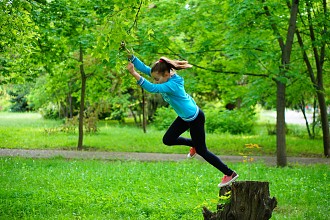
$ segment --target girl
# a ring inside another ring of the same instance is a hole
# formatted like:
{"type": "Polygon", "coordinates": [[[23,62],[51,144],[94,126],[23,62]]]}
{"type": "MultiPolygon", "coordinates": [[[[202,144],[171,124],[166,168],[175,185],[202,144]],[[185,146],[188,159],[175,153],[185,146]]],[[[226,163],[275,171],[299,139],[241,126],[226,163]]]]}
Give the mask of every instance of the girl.
{"type": "Polygon", "coordinates": [[[204,127],[205,121],[205,117],[203,112],[196,104],[192,97],[185,92],[183,78],[176,74],[175,70],[179,70],[193,67],[186,61],[171,60],[165,57],[161,57],[151,68],[147,66],[136,57],[132,55],[130,59],[131,62],[128,64],[127,68],[131,75],[136,79],[138,84],[147,91],[153,93],[160,93],[165,101],[170,104],[178,115],[178,116],[168,129],[163,138],[163,143],[168,146],[177,145],[183,145],[190,146],[190,150],[187,156],[189,158],[193,158],[197,153],[212,165],[224,174],[224,176],[218,186],[221,187],[228,185],[233,182],[238,178],[238,174],[229,168],[215,155],[207,150],[205,139],[205,131],[204,127]],[[152,77],[155,83],[150,82],[134,70],[136,69],[152,77]],[[186,138],[179,136],[183,133],[188,130],[189,128],[191,138],[186,138]]]}

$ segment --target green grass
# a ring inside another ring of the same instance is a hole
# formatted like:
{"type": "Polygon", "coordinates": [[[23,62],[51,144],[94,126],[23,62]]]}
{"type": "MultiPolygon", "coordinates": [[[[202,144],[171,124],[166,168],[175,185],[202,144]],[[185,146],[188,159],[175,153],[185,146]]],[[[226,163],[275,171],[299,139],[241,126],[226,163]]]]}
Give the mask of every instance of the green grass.
{"type": "MultiPolygon", "coordinates": [[[[78,140],[77,130],[73,133],[60,132],[59,128],[63,125],[63,121],[47,120],[42,119],[39,114],[33,113],[0,113],[0,148],[42,149],[71,149],[76,148],[78,140]]],[[[171,153],[187,153],[187,148],[182,146],[168,147],[162,144],[162,138],[165,131],[159,131],[150,126],[147,128],[147,133],[143,133],[142,129],[129,125],[120,125],[114,122],[103,122],[99,122],[99,132],[95,134],[85,134],[84,139],[84,146],[88,149],[103,151],[128,152],[148,152],[171,153]]],[[[263,148],[253,153],[260,155],[274,155],[276,151],[276,137],[267,135],[266,126],[261,122],[255,126],[255,134],[251,135],[210,134],[207,134],[207,144],[209,149],[213,152],[220,155],[237,155],[245,151],[245,144],[257,144],[263,148]]],[[[305,136],[287,135],[287,150],[288,156],[322,156],[323,152],[323,144],[320,138],[313,140],[309,139],[305,136]]],[[[301,133],[305,127],[299,127],[301,133]]]]}
{"type": "MultiPolygon", "coordinates": [[[[176,162],[144,162],[122,161],[82,160],[67,160],[59,158],[47,159],[30,159],[1,157],[0,162],[1,171],[0,186],[0,219],[121,219],[202,219],[202,207],[206,206],[213,211],[216,211],[217,197],[219,190],[216,186],[221,176],[218,171],[206,163],[195,160],[176,162]]],[[[329,215],[330,196],[329,173],[328,165],[296,166],[283,168],[270,167],[263,164],[255,164],[238,163],[228,165],[240,173],[239,181],[246,180],[269,181],[271,197],[276,197],[278,201],[278,206],[273,213],[272,219],[289,219],[297,220],[306,219],[325,220],[329,215]]]]}
{"type": "MultiPolygon", "coordinates": [[[[148,162],[87,160],[66,160],[61,158],[41,159],[32,159],[0,157],[0,219],[202,219],[202,207],[207,206],[210,210],[216,211],[218,190],[216,186],[221,176],[213,167],[198,160],[175,162],[148,162]]],[[[328,165],[316,165],[308,166],[296,165],[284,168],[277,168],[255,163],[228,164],[240,174],[240,180],[270,181],[270,194],[278,199],[278,206],[274,211],[272,219],[327,219],[330,193],[329,176],[330,170],[328,165]]],[[[51,149],[69,149],[76,148],[78,137],[77,133],[66,133],[58,131],[63,121],[45,120],[35,113],[0,113],[0,148],[51,149]]],[[[163,131],[158,131],[149,126],[146,135],[137,127],[109,122],[100,122],[99,127],[100,131],[95,134],[85,134],[84,145],[89,149],[102,151],[137,152],[186,153],[188,149],[180,146],[174,147],[167,147],[162,144],[163,131]]],[[[207,134],[207,143],[210,150],[217,154],[238,155],[243,152],[248,153],[245,144],[257,144],[263,148],[251,154],[274,155],[276,143],[275,136],[269,136],[262,121],[255,126],[255,135],[207,134]]],[[[302,135],[304,128],[293,126],[296,135],[291,134],[287,136],[287,151],[289,156],[321,156],[323,151],[321,139],[311,140],[302,135]]]]}

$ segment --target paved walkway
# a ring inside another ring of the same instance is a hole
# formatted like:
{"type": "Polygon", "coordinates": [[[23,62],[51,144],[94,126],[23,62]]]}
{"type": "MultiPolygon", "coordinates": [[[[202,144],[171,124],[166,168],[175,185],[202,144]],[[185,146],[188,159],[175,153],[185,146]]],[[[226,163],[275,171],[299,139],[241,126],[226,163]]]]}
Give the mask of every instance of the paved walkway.
{"type": "MultiPolygon", "coordinates": [[[[59,150],[36,150],[14,149],[0,149],[0,156],[26,157],[29,158],[48,158],[59,157],[71,159],[92,159],[115,160],[127,160],[150,161],[181,161],[186,160],[186,154],[172,154],[150,153],[142,153],[120,152],[110,152],[88,151],[59,150]]],[[[287,157],[288,164],[305,164],[305,165],[318,163],[325,164],[330,164],[330,158],[313,158],[291,157],[287,157]]],[[[253,156],[255,162],[263,162],[269,165],[276,165],[276,157],[264,156],[253,156]]],[[[243,156],[219,156],[225,162],[243,162],[243,156]]],[[[205,161],[199,156],[195,157],[200,160],[205,161]]]]}

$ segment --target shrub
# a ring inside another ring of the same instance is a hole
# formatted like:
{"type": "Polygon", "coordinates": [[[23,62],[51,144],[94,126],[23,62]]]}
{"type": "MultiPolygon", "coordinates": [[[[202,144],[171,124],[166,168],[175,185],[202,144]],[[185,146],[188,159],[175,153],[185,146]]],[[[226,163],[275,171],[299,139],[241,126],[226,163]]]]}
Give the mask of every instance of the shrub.
{"type": "Polygon", "coordinates": [[[252,108],[242,108],[238,109],[230,110],[215,108],[205,108],[206,120],[206,131],[210,133],[224,133],[229,132],[230,134],[234,134],[251,133],[254,125],[256,121],[255,112],[252,108]]]}
{"type": "Polygon", "coordinates": [[[78,128],[79,121],[78,116],[76,116],[72,118],[65,118],[65,121],[60,130],[61,131],[67,133],[74,133],[76,132],[76,128],[78,128]]]}
{"type": "Polygon", "coordinates": [[[168,128],[170,126],[177,116],[175,112],[172,108],[162,107],[157,109],[155,114],[153,123],[152,124],[159,130],[164,130],[168,128]]]}
{"type": "MultiPolygon", "coordinates": [[[[276,124],[272,124],[268,123],[267,122],[266,127],[268,135],[276,135],[277,131],[276,124]]],[[[285,124],[285,133],[288,134],[291,132],[288,127],[286,123],[285,124]]]]}
{"type": "Polygon", "coordinates": [[[33,109],[30,108],[32,107],[28,105],[27,99],[26,97],[27,91],[8,91],[8,93],[11,97],[10,102],[11,102],[10,111],[13,112],[26,112],[33,109]]]}
{"type": "MultiPolygon", "coordinates": [[[[209,133],[224,133],[228,132],[234,134],[251,133],[255,122],[256,122],[255,111],[250,108],[244,108],[232,110],[226,110],[221,108],[209,107],[204,110],[206,117],[206,131],[209,133]]],[[[170,126],[177,116],[175,112],[172,108],[162,107],[157,109],[154,120],[153,124],[157,130],[162,130],[166,129],[170,126]]]]}
{"type": "Polygon", "coordinates": [[[41,114],[44,119],[60,119],[58,107],[56,105],[52,104],[48,104],[48,105],[44,107],[39,109],[39,113],[41,114]]]}

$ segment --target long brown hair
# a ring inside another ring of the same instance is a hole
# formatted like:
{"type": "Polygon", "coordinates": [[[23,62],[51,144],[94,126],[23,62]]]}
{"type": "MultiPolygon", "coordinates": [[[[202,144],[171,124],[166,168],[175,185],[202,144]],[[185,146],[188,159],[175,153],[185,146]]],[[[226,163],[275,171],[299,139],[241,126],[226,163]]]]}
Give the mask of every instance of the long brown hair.
{"type": "Polygon", "coordinates": [[[153,66],[151,69],[151,73],[153,72],[157,72],[163,74],[166,72],[169,72],[174,69],[175,70],[179,70],[183,69],[190,68],[193,66],[189,64],[188,61],[172,60],[165,57],[161,57],[153,66]]]}

